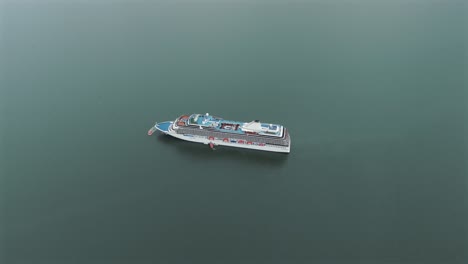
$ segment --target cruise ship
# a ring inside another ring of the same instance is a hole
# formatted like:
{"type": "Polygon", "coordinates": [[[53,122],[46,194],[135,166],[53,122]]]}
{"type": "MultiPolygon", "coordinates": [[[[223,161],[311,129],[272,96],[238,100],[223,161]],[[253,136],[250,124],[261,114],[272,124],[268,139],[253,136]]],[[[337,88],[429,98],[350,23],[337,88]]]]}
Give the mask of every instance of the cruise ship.
{"type": "Polygon", "coordinates": [[[250,122],[243,122],[227,120],[205,113],[207,114],[199,114],[183,115],[179,117],[174,121],[169,121],[157,123],[148,131],[148,135],[152,135],[157,130],[163,133],[183,140],[200,143],[208,145],[213,149],[217,146],[225,146],[243,148],[266,151],[289,153],[291,141],[288,129],[281,125],[260,122],[258,119],[250,122]]]}

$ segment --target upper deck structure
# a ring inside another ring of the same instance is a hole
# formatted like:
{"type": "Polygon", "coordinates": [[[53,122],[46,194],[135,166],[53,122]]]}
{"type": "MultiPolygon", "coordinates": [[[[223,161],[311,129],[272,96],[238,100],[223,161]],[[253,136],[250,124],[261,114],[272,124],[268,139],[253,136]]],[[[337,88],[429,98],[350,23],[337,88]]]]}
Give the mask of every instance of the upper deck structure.
{"type": "Polygon", "coordinates": [[[218,131],[223,132],[236,134],[255,135],[261,135],[277,137],[282,137],[284,130],[283,126],[275,124],[260,123],[258,119],[247,123],[237,121],[225,120],[225,119],[210,115],[207,112],[205,115],[197,114],[188,115],[184,115],[178,118],[177,122],[177,126],[198,126],[202,129],[207,128],[211,128],[218,131]]]}

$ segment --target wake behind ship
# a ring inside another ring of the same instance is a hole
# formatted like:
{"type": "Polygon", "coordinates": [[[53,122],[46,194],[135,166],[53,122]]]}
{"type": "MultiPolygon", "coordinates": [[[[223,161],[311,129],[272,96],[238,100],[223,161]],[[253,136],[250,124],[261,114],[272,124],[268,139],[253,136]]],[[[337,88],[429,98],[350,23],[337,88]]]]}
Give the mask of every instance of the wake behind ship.
{"type": "Polygon", "coordinates": [[[258,120],[247,122],[243,122],[227,120],[206,113],[205,115],[200,114],[182,115],[174,121],[169,121],[157,123],[148,131],[148,135],[152,135],[157,129],[163,133],[183,140],[206,144],[213,148],[216,146],[226,146],[276,152],[289,153],[291,142],[288,129],[281,125],[275,124],[262,123],[258,120]]]}

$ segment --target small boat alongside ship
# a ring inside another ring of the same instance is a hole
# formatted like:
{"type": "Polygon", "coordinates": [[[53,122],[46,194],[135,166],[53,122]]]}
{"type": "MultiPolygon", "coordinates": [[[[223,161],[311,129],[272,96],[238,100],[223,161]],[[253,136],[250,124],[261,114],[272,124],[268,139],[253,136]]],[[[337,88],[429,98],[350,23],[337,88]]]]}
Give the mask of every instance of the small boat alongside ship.
{"type": "Polygon", "coordinates": [[[208,113],[204,114],[199,114],[183,115],[179,117],[174,121],[169,121],[157,123],[148,131],[148,135],[152,135],[156,131],[184,140],[209,145],[213,150],[215,146],[226,146],[243,148],[266,151],[289,153],[291,141],[288,129],[281,125],[275,124],[263,123],[258,120],[247,122],[233,121],[214,116],[208,113]]]}

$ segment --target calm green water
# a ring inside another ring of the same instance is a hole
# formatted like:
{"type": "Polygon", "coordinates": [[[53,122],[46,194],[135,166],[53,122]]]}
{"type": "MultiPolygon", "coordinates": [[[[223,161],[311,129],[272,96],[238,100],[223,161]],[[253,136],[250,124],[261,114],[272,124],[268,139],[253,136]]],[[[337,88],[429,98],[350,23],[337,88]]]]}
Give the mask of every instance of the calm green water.
{"type": "Polygon", "coordinates": [[[240,1],[78,1],[3,1],[0,5],[0,262],[4,264],[29,263],[122,263],[355,263],[370,264],[419,263],[459,264],[468,262],[467,75],[467,4],[463,1],[240,1]],[[254,119],[286,125],[291,131],[292,151],[289,155],[223,148],[211,152],[208,147],[161,136],[148,137],[145,132],[157,121],[172,120],[183,113],[209,113],[231,119],[249,121],[254,119]]]}

